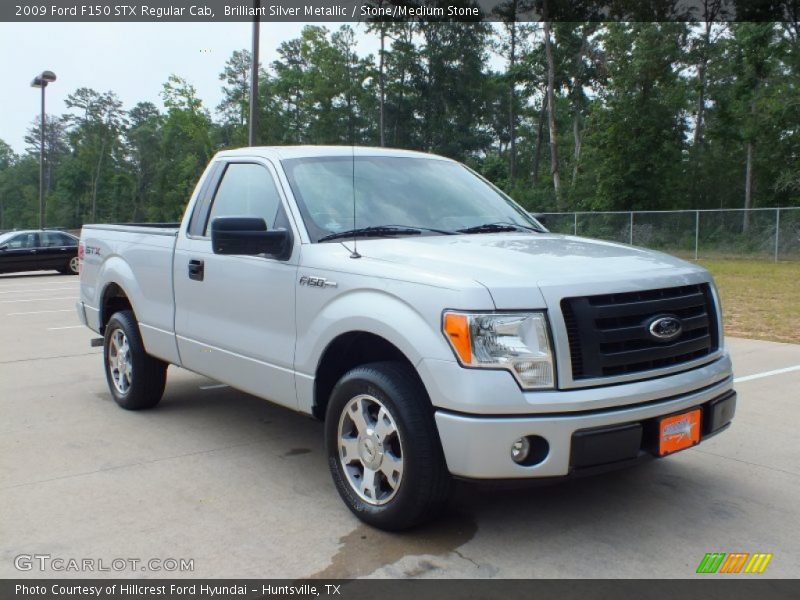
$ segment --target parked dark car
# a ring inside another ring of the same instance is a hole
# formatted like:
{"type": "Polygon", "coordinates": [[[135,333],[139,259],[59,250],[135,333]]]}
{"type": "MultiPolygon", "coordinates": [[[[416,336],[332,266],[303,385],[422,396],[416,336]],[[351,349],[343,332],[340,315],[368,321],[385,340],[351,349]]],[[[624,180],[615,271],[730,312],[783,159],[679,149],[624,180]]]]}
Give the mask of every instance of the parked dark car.
{"type": "Polygon", "coordinates": [[[50,230],[24,230],[0,234],[0,273],[45,270],[56,270],[64,274],[72,274],[77,275],[79,271],[78,248],[78,238],[66,232],[50,230]]]}

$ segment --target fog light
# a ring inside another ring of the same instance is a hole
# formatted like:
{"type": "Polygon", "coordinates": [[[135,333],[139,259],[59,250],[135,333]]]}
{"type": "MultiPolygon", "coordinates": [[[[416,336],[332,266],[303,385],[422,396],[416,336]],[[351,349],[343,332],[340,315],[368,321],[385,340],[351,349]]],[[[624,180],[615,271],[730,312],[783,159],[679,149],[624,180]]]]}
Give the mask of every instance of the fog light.
{"type": "Polygon", "coordinates": [[[527,437],[521,437],[514,441],[511,447],[511,458],[517,463],[524,463],[529,455],[530,449],[530,444],[527,437]]]}

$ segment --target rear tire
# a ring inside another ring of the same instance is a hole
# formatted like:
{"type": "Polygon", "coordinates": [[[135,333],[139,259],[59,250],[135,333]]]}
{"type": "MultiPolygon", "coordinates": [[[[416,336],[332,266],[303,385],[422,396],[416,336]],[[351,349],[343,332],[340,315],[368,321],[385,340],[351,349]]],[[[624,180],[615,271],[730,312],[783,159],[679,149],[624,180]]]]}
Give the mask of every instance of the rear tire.
{"type": "Polygon", "coordinates": [[[112,395],[119,406],[128,410],[138,410],[152,408],[158,404],[163,394],[166,382],[167,363],[153,357],[146,353],[138,327],[132,311],[126,310],[114,313],[105,328],[103,357],[107,382],[112,395]]]}
{"type": "Polygon", "coordinates": [[[449,497],[450,481],[433,415],[433,410],[427,394],[413,369],[399,362],[379,362],[358,367],[345,374],[335,386],[326,410],[325,432],[329,467],[338,492],[349,509],[361,520],[377,528],[392,531],[407,529],[431,520],[443,510],[449,497]]]}
{"type": "Polygon", "coordinates": [[[59,273],[67,275],[79,275],[79,260],[77,256],[73,257],[66,263],[64,267],[58,269],[59,273]]]}

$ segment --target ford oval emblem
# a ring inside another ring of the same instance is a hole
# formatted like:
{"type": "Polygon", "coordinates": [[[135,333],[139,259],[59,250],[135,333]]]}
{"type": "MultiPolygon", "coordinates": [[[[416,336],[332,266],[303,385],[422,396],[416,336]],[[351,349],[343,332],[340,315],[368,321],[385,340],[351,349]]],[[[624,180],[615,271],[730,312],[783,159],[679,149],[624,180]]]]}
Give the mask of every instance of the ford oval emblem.
{"type": "Polygon", "coordinates": [[[682,331],[682,323],[677,317],[667,316],[661,316],[651,321],[649,325],[649,332],[654,338],[660,341],[669,341],[679,336],[682,331]]]}

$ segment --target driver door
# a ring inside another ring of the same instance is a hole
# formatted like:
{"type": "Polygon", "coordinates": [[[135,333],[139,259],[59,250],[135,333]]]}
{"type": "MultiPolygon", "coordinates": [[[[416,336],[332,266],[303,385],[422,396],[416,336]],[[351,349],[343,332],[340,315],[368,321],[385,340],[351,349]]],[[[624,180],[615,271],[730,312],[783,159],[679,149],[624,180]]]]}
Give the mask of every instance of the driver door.
{"type": "Polygon", "coordinates": [[[266,160],[238,160],[224,161],[215,173],[216,181],[207,186],[209,198],[198,197],[187,231],[182,231],[177,242],[174,261],[175,329],[180,358],[184,367],[285,406],[296,408],[294,376],[295,316],[295,294],[299,254],[299,236],[294,232],[295,247],[286,261],[263,256],[216,255],[212,252],[209,223],[217,216],[247,216],[264,218],[269,229],[291,227],[274,168],[266,160]]]}
{"type": "Polygon", "coordinates": [[[5,243],[6,249],[0,253],[0,260],[2,260],[0,267],[1,271],[14,272],[34,271],[39,269],[39,259],[38,255],[39,239],[39,234],[34,232],[28,232],[19,234],[11,238],[5,243]]]}

